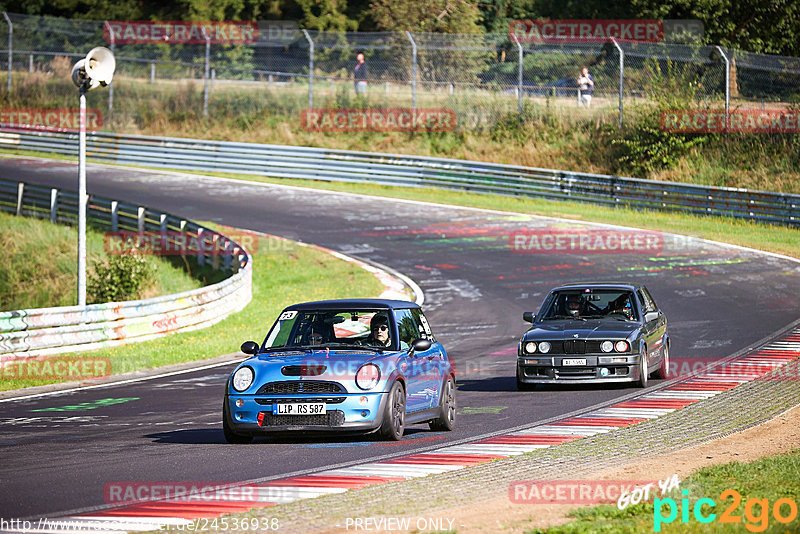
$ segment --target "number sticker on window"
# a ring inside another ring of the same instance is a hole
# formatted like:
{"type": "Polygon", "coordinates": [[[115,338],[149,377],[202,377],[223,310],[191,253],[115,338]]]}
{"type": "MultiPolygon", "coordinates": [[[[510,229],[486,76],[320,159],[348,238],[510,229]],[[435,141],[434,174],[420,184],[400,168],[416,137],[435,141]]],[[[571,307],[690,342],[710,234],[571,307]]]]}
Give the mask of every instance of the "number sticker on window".
{"type": "Polygon", "coordinates": [[[297,311],[287,311],[283,313],[279,316],[278,320],[282,321],[286,320],[290,320],[294,318],[297,314],[297,311]]]}

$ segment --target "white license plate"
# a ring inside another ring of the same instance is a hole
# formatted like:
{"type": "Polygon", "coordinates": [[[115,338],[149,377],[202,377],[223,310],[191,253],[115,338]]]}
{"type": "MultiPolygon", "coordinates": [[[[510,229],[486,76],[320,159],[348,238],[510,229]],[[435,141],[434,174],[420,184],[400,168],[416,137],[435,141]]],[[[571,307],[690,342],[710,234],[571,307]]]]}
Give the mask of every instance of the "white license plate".
{"type": "Polygon", "coordinates": [[[586,365],[587,360],[585,359],[563,359],[562,364],[562,365],[567,366],[582,366],[586,365]]]}
{"type": "Polygon", "coordinates": [[[291,404],[275,404],[273,412],[276,415],[317,415],[326,413],[326,403],[293,403],[291,404]]]}

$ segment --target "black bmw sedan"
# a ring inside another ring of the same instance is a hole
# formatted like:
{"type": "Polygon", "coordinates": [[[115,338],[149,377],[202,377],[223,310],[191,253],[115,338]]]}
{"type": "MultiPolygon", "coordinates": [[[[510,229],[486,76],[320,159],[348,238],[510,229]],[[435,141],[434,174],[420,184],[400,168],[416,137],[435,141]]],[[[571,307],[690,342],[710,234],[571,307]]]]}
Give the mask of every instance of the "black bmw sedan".
{"type": "Polygon", "coordinates": [[[553,383],[595,383],[634,382],[643,387],[647,386],[649,376],[653,374],[660,378],[666,378],[669,370],[669,336],[666,317],[657,305],[645,286],[622,283],[583,283],[564,285],[551,290],[537,313],[525,312],[522,319],[533,324],[523,335],[519,343],[516,370],[517,389],[528,389],[532,384],[553,383]]]}

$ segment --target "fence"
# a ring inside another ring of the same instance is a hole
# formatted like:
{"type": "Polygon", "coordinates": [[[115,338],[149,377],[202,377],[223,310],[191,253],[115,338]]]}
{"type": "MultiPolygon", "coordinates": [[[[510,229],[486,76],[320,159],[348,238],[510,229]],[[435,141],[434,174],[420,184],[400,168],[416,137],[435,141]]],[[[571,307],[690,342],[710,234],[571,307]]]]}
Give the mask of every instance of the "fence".
{"type": "MultiPolygon", "coordinates": [[[[604,205],[735,217],[791,226],[800,225],[800,195],[704,186],[461,160],[302,147],[98,133],[87,135],[87,155],[94,160],[124,165],[136,165],[207,172],[221,172],[340,182],[358,182],[408,187],[433,187],[503,195],[526,196],[557,200],[569,200],[604,205]]],[[[0,134],[0,143],[22,150],[71,155],[77,152],[77,134],[19,132],[0,134]]]]}
{"type": "MultiPolygon", "coordinates": [[[[232,273],[227,278],[215,284],[182,293],[141,300],[123,302],[0,312],[0,361],[88,350],[147,340],[173,333],[205,328],[242,309],[251,300],[252,261],[246,250],[220,233],[187,220],[132,204],[91,196],[87,205],[87,219],[92,224],[115,231],[150,232],[177,232],[195,238],[188,251],[195,254],[200,265],[210,264],[213,269],[232,273]],[[204,242],[220,247],[227,254],[207,257],[200,253],[196,245],[204,242]]],[[[78,193],[0,179],[0,210],[21,215],[48,219],[54,223],[77,224],[78,193]]]]}
{"type": "Polygon", "coordinates": [[[595,80],[594,108],[623,117],[625,103],[676,92],[709,106],[748,105],[790,101],[800,93],[800,59],[751,53],[718,47],[660,42],[550,43],[522,43],[512,34],[467,35],[402,32],[362,33],[282,29],[276,38],[264,21],[256,41],[242,44],[177,44],[124,44],[104,37],[105,22],[4,14],[5,24],[0,23],[0,42],[9,44],[1,56],[7,57],[8,91],[13,91],[11,77],[53,68],[54,59],[62,55],[74,61],[99,43],[112,47],[117,57],[118,72],[107,98],[107,111],[113,111],[114,87],[124,92],[126,86],[164,81],[169,91],[181,90],[174,81],[201,80],[203,85],[202,114],[225,114],[244,105],[242,95],[218,90],[222,86],[252,91],[273,90],[287,103],[269,111],[293,113],[306,106],[346,107],[355,101],[351,78],[357,52],[364,53],[368,69],[367,104],[376,107],[445,107],[456,111],[460,130],[493,124],[503,115],[522,111],[524,101],[576,107],[578,103],[577,77],[582,65],[588,66],[595,80]]]}

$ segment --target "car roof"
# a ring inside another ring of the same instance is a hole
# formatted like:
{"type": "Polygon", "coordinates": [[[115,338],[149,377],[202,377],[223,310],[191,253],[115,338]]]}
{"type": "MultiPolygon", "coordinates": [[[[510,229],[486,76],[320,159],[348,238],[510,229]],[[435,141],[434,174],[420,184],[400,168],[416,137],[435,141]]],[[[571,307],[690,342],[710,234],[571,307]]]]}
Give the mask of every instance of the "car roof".
{"type": "Polygon", "coordinates": [[[554,288],[550,291],[556,291],[580,288],[603,289],[623,289],[633,291],[643,286],[640,284],[634,284],[627,282],[577,282],[575,283],[569,283],[554,288]]]}
{"type": "Polygon", "coordinates": [[[414,302],[388,299],[343,299],[316,301],[295,304],[285,308],[285,310],[295,310],[299,311],[316,310],[364,309],[399,309],[420,308],[420,306],[414,302]]]}

